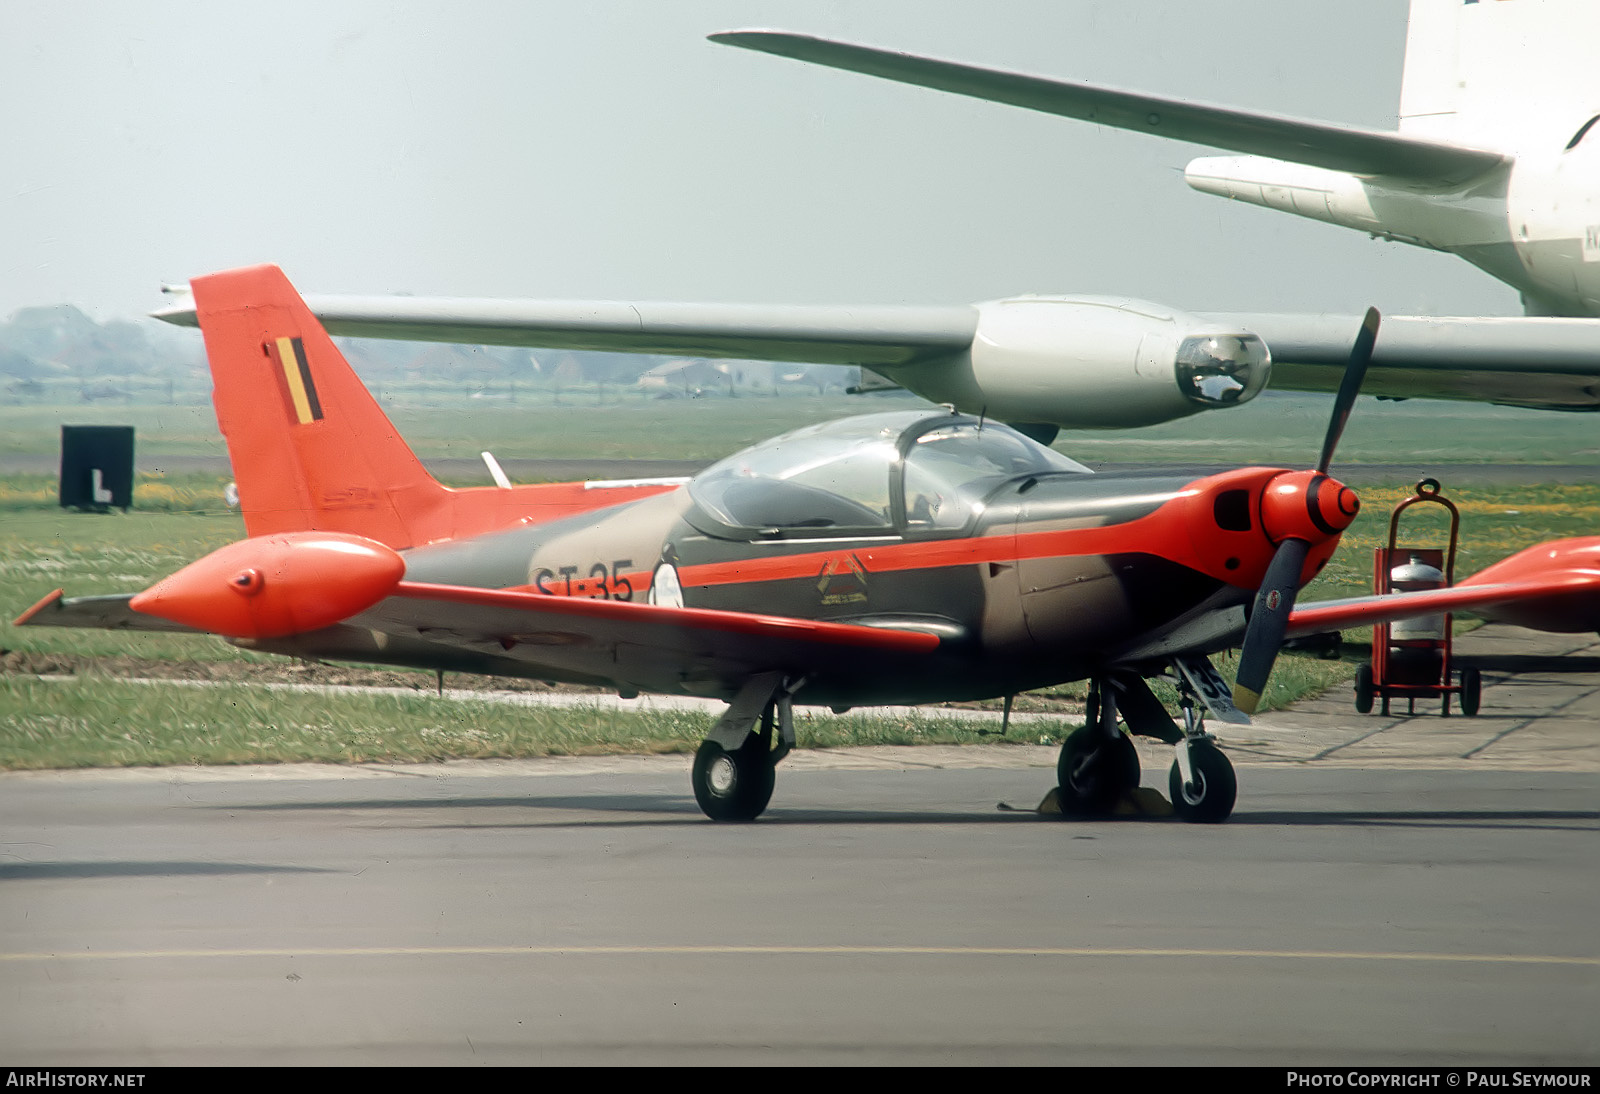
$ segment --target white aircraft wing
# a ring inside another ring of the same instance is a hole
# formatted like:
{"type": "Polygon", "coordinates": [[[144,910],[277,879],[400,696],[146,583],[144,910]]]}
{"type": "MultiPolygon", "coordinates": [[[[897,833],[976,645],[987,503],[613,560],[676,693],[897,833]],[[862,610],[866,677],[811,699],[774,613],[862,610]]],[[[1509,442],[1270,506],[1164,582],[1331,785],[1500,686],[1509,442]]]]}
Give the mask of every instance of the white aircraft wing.
{"type": "MultiPolygon", "coordinates": [[[[1488,402],[1546,409],[1594,410],[1600,407],[1600,320],[1570,318],[1385,316],[1362,391],[1366,394],[1400,398],[1419,397],[1488,402]]],[[[1256,313],[1205,314],[1204,318],[1245,328],[1261,336],[1272,354],[1272,389],[1336,392],[1348,361],[1350,332],[1360,324],[1360,316],[1256,313]]]]}
{"type": "MultiPolygon", "coordinates": [[[[383,296],[305,296],[306,303],[330,334],[391,339],[849,365],[898,366],[961,353],[971,345],[978,323],[978,310],[968,305],[941,307],[834,307],[561,301],[383,296]]],[[[193,301],[187,297],[153,315],[181,326],[198,326],[193,301]]]]}
{"type": "MultiPolygon", "coordinates": [[[[873,307],[545,301],[502,299],[311,295],[305,301],[331,333],[358,337],[784,361],[884,368],[914,391],[921,371],[935,372],[973,347],[981,310],[968,304],[939,307],[873,307]]],[[[1547,409],[1600,410],[1600,320],[1589,319],[1386,316],[1363,390],[1372,395],[1481,401],[1547,409]]],[[[1199,320],[1258,333],[1272,354],[1271,387],[1276,390],[1336,391],[1360,316],[1249,313],[1201,315],[1199,320]]],[[[186,298],[154,314],[177,325],[196,326],[193,303],[186,298]]],[[[1062,342],[1071,344],[1073,330],[1061,330],[1062,342]]]]}
{"type": "Polygon", "coordinates": [[[1435,186],[1460,184],[1508,161],[1501,153],[1400,136],[1396,133],[1362,129],[1016,73],[773,30],[748,30],[710,34],[711,41],[976,98],[1238,152],[1280,159],[1360,175],[1385,175],[1435,186]]]}

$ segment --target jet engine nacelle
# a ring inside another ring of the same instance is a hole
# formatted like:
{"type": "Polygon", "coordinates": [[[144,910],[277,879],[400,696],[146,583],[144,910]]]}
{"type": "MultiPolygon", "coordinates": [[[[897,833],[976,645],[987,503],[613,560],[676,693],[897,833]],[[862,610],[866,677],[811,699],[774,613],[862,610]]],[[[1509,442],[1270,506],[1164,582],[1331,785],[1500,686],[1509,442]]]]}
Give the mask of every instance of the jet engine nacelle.
{"type": "Polygon", "coordinates": [[[941,362],[880,371],[932,401],[952,404],[962,411],[1014,423],[1052,422],[1070,428],[1122,428],[1148,425],[1249,401],[1267,384],[1270,368],[1269,352],[1258,336],[1135,299],[1087,297],[1023,297],[980,304],[975,338],[968,352],[941,362]]]}

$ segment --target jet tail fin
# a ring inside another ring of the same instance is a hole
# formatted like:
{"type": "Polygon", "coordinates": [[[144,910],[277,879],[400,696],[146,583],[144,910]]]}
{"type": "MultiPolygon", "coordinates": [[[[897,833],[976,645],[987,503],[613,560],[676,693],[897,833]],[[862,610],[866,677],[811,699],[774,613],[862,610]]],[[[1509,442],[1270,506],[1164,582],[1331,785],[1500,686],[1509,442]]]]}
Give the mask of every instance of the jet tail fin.
{"type": "Polygon", "coordinates": [[[1551,153],[1577,140],[1580,128],[1600,111],[1600,69],[1592,61],[1593,43],[1600,30],[1600,8],[1592,0],[1480,3],[1470,0],[1410,0],[1399,114],[1399,131],[1408,137],[1513,151],[1543,149],[1551,153]]]}
{"type": "Polygon", "coordinates": [[[397,549],[494,530],[520,521],[552,519],[662,491],[663,485],[587,491],[583,483],[461,489],[446,488],[431,476],[394,427],[280,269],[267,264],[194,278],[191,287],[214,379],[214,406],[230,454],[248,534],[252,537],[298,531],[327,531],[360,535],[397,549]]]}

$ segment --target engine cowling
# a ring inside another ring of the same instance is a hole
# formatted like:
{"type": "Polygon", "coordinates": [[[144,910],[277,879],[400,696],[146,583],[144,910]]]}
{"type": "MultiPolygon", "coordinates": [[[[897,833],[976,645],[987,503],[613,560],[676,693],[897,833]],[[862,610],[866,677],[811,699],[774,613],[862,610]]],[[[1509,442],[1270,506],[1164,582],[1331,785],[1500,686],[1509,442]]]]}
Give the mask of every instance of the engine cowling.
{"type": "Polygon", "coordinates": [[[900,384],[933,401],[1008,422],[1044,422],[1071,428],[1119,428],[1144,426],[1250,401],[1268,383],[1271,357],[1259,336],[1145,302],[1123,298],[1087,297],[1021,297],[980,304],[976,334],[970,351],[942,362],[884,371],[900,384]]]}

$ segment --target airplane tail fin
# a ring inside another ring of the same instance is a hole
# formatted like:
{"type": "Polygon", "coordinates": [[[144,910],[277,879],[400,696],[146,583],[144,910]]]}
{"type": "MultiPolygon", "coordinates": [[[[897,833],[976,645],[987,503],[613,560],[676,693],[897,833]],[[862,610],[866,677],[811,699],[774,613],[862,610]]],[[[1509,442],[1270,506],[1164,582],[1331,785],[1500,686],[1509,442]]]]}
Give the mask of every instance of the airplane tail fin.
{"type": "Polygon", "coordinates": [[[661,491],[661,486],[592,490],[582,483],[460,489],[445,488],[430,475],[394,427],[280,269],[267,264],[194,278],[190,284],[213,375],[215,411],[229,449],[248,535],[252,537],[286,532],[327,531],[360,535],[398,549],[506,527],[519,521],[552,519],[661,491]]]}
{"type": "Polygon", "coordinates": [[[1592,63],[1592,44],[1600,30],[1600,7],[1591,0],[1520,0],[1511,3],[1470,0],[1411,0],[1400,105],[1400,132],[1407,136],[1507,151],[1564,146],[1582,124],[1600,112],[1600,67],[1592,63]]]}

